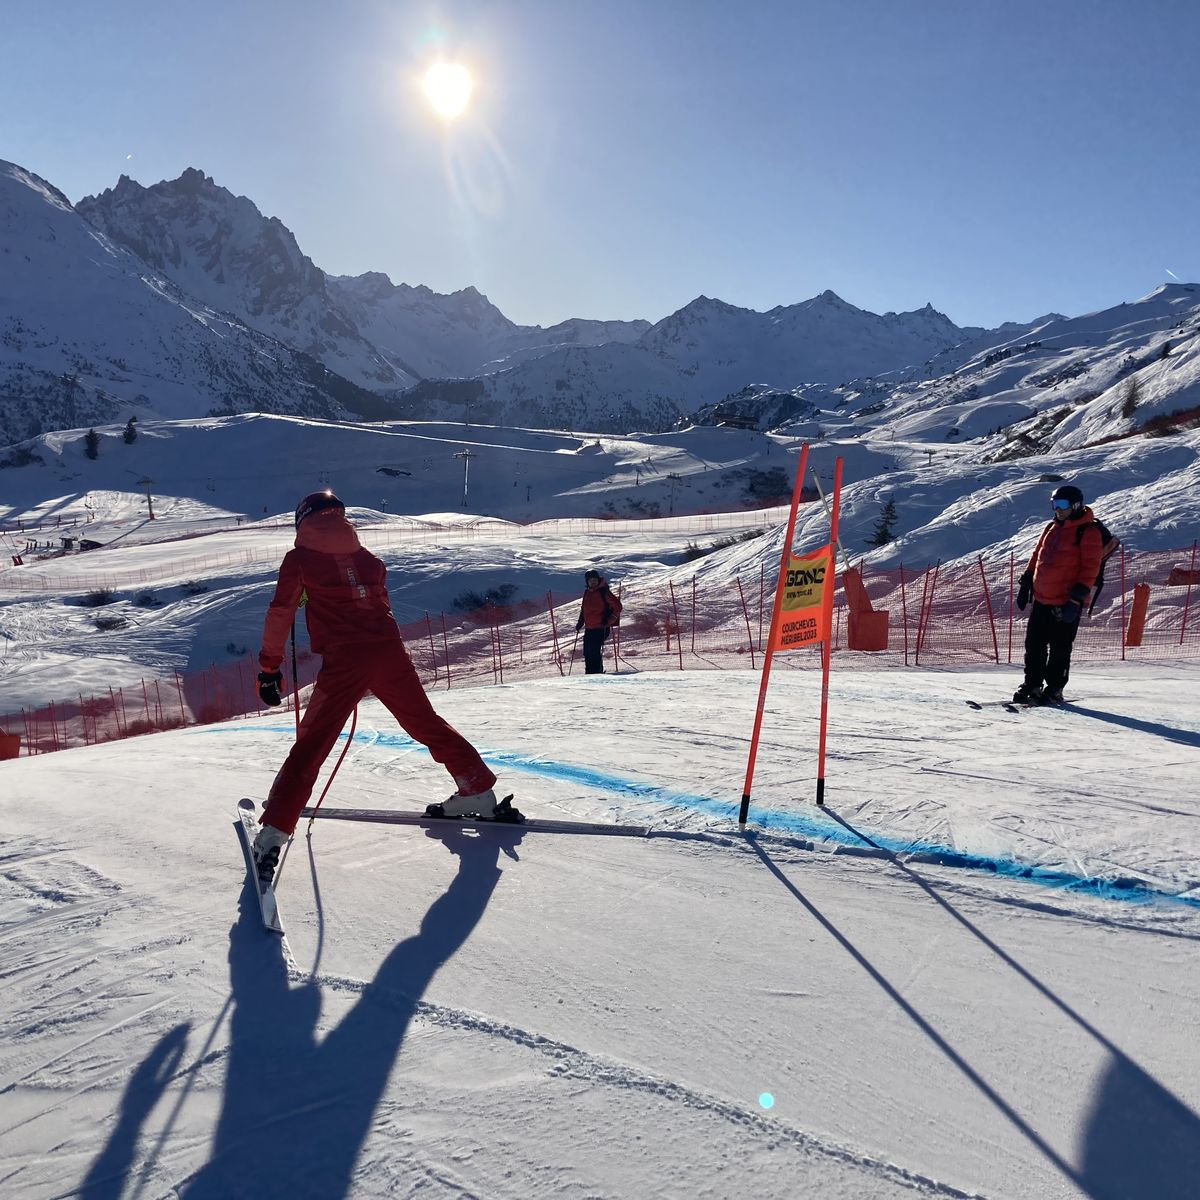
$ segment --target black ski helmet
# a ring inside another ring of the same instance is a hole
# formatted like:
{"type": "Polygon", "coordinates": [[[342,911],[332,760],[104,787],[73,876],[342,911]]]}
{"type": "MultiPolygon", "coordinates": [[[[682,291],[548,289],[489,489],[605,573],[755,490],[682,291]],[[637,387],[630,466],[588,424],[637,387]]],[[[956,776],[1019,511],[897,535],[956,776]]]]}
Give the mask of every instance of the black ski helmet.
{"type": "Polygon", "coordinates": [[[299,527],[303,520],[317,511],[330,508],[339,508],[344,514],[345,504],[328,488],[322,491],[311,493],[300,502],[295,511],[295,527],[299,527]]]}
{"type": "Polygon", "coordinates": [[[1054,489],[1051,498],[1052,503],[1057,500],[1067,500],[1070,504],[1070,513],[1073,517],[1081,514],[1084,507],[1084,496],[1080,489],[1073,485],[1066,484],[1054,489]]]}
{"type": "Polygon", "coordinates": [[[585,583],[593,577],[599,581],[603,578],[596,569],[592,568],[585,571],[585,583]]]}

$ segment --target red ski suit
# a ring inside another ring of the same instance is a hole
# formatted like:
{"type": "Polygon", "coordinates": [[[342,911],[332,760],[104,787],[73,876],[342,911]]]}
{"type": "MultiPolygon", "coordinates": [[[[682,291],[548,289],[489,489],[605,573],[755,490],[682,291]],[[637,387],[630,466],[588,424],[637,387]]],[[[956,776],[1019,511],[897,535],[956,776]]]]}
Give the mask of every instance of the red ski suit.
{"type": "Polygon", "coordinates": [[[318,772],[355,706],[368,691],[383,703],[410,737],[428,747],[434,760],[444,765],[463,794],[474,794],[491,788],[497,780],[473,746],[434,710],[422,687],[390,609],[384,563],[362,547],[341,509],[331,508],[313,513],[300,524],[294,549],[285,556],[264,626],[259,662],[265,672],[280,669],[287,635],[302,595],[306,595],[306,621],[313,650],[322,657],[322,665],[293,746],[270,790],[262,821],[291,834],[312,791],[318,772]]]}

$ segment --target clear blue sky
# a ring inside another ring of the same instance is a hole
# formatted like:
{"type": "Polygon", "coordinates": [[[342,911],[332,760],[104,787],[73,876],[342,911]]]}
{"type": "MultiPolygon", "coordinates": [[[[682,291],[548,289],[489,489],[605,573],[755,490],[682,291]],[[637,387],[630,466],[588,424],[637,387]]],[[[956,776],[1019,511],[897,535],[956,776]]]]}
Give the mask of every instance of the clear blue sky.
{"type": "Polygon", "coordinates": [[[1166,281],[1200,282],[1200,1],[1186,0],[466,0],[450,4],[335,0],[5,0],[0,60],[0,155],[34,170],[75,200],[113,185],[123,172],[148,185],[194,165],[286,224],[315,263],[335,275],[375,270],[446,293],[473,284],[516,322],[548,324],[569,317],[660,319],[702,293],[760,311],[830,290],[877,313],[932,304],[960,324],[992,325],[1057,310],[1071,315],[1136,298],[1166,281]],[[435,54],[463,60],[477,77],[469,116],[449,127],[435,118],[415,83],[435,54]]]}

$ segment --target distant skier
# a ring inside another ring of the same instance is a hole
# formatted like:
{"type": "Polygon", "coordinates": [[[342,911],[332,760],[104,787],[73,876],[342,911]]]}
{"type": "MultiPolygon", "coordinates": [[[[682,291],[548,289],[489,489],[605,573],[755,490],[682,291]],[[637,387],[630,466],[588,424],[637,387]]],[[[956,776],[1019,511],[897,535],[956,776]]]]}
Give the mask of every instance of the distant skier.
{"type": "Polygon", "coordinates": [[[1068,681],[1072,649],[1083,608],[1100,574],[1103,552],[1101,531],[1079,488],[1063,484],[1051,494],[1053,521],[1046,526],[1019,582],[1017,603],[1022,612],[1033,599],[1025,640],[1024,681],[1012,698],[1018,704],[1055,704],[1063,702],[1063,691],[1068,681]]]}
{"type": "Polygon", "coordinates": [[[584,630],[585,674],[604,673],[602,653],[604,642],[608,639],[612,627],[619,623],[622,608],[620,598],[611,592],[605,579],[594,568],[585,571],[585,590],[575,631],[584,630]]]}
{"type": "MultiPolygon", "coordinates": [[[[498,804],[493,788],[497,779],[471,744],[432,709],[407,652],[389,604],[384,563],[364,548],[346,518],[344,503],[329,490],[306,495],[295,511],[296,545],[284,558],[265,621],[259,663],[258,690],[264,705],[280,706],[284,644],[296,610],[303,600],[312,649],[322,657],[322,664],[294,744],[271,788],[252,851],[262,880],[272,879],[282,846],[289,838],[310,795],[317,775],[352,710],[369,690],[385,705],[408,735],[427,746],[434,760],[444,765],[458,786],[455,794],[441,804],[442,815],[494,818],[498,804]]],[[[516,811],[506,807],[504,816],[511,820],[516,811]]]]}

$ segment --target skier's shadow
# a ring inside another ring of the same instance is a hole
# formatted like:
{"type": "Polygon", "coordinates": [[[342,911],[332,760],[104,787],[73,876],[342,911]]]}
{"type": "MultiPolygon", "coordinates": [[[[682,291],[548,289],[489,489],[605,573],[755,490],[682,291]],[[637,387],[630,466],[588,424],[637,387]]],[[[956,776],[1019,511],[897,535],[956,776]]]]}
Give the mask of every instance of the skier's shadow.
{"type": "Polygon", "coordinates": [[[420,998],[437,970],[459,950],[483,914],[500,877],[499,853],[511,853],[522,837],[519,828],[476,833],[452,825],[432,835],[460,859],[458,872],[445,893],[430,906],[418,933],[395,946],[339,1025],[318,1043],[316,1032],[322,994],[315,980],[291,987],[281,949],[264,941],[255,889],[247,882],[240,901],[240,917],[231,930],[229,958],[234,1002],[224,1096],[208,1162],[180,1190],[188,1200],[314,1196],[334,1200],[349,1192],[355,1164],[420,998]]]}

